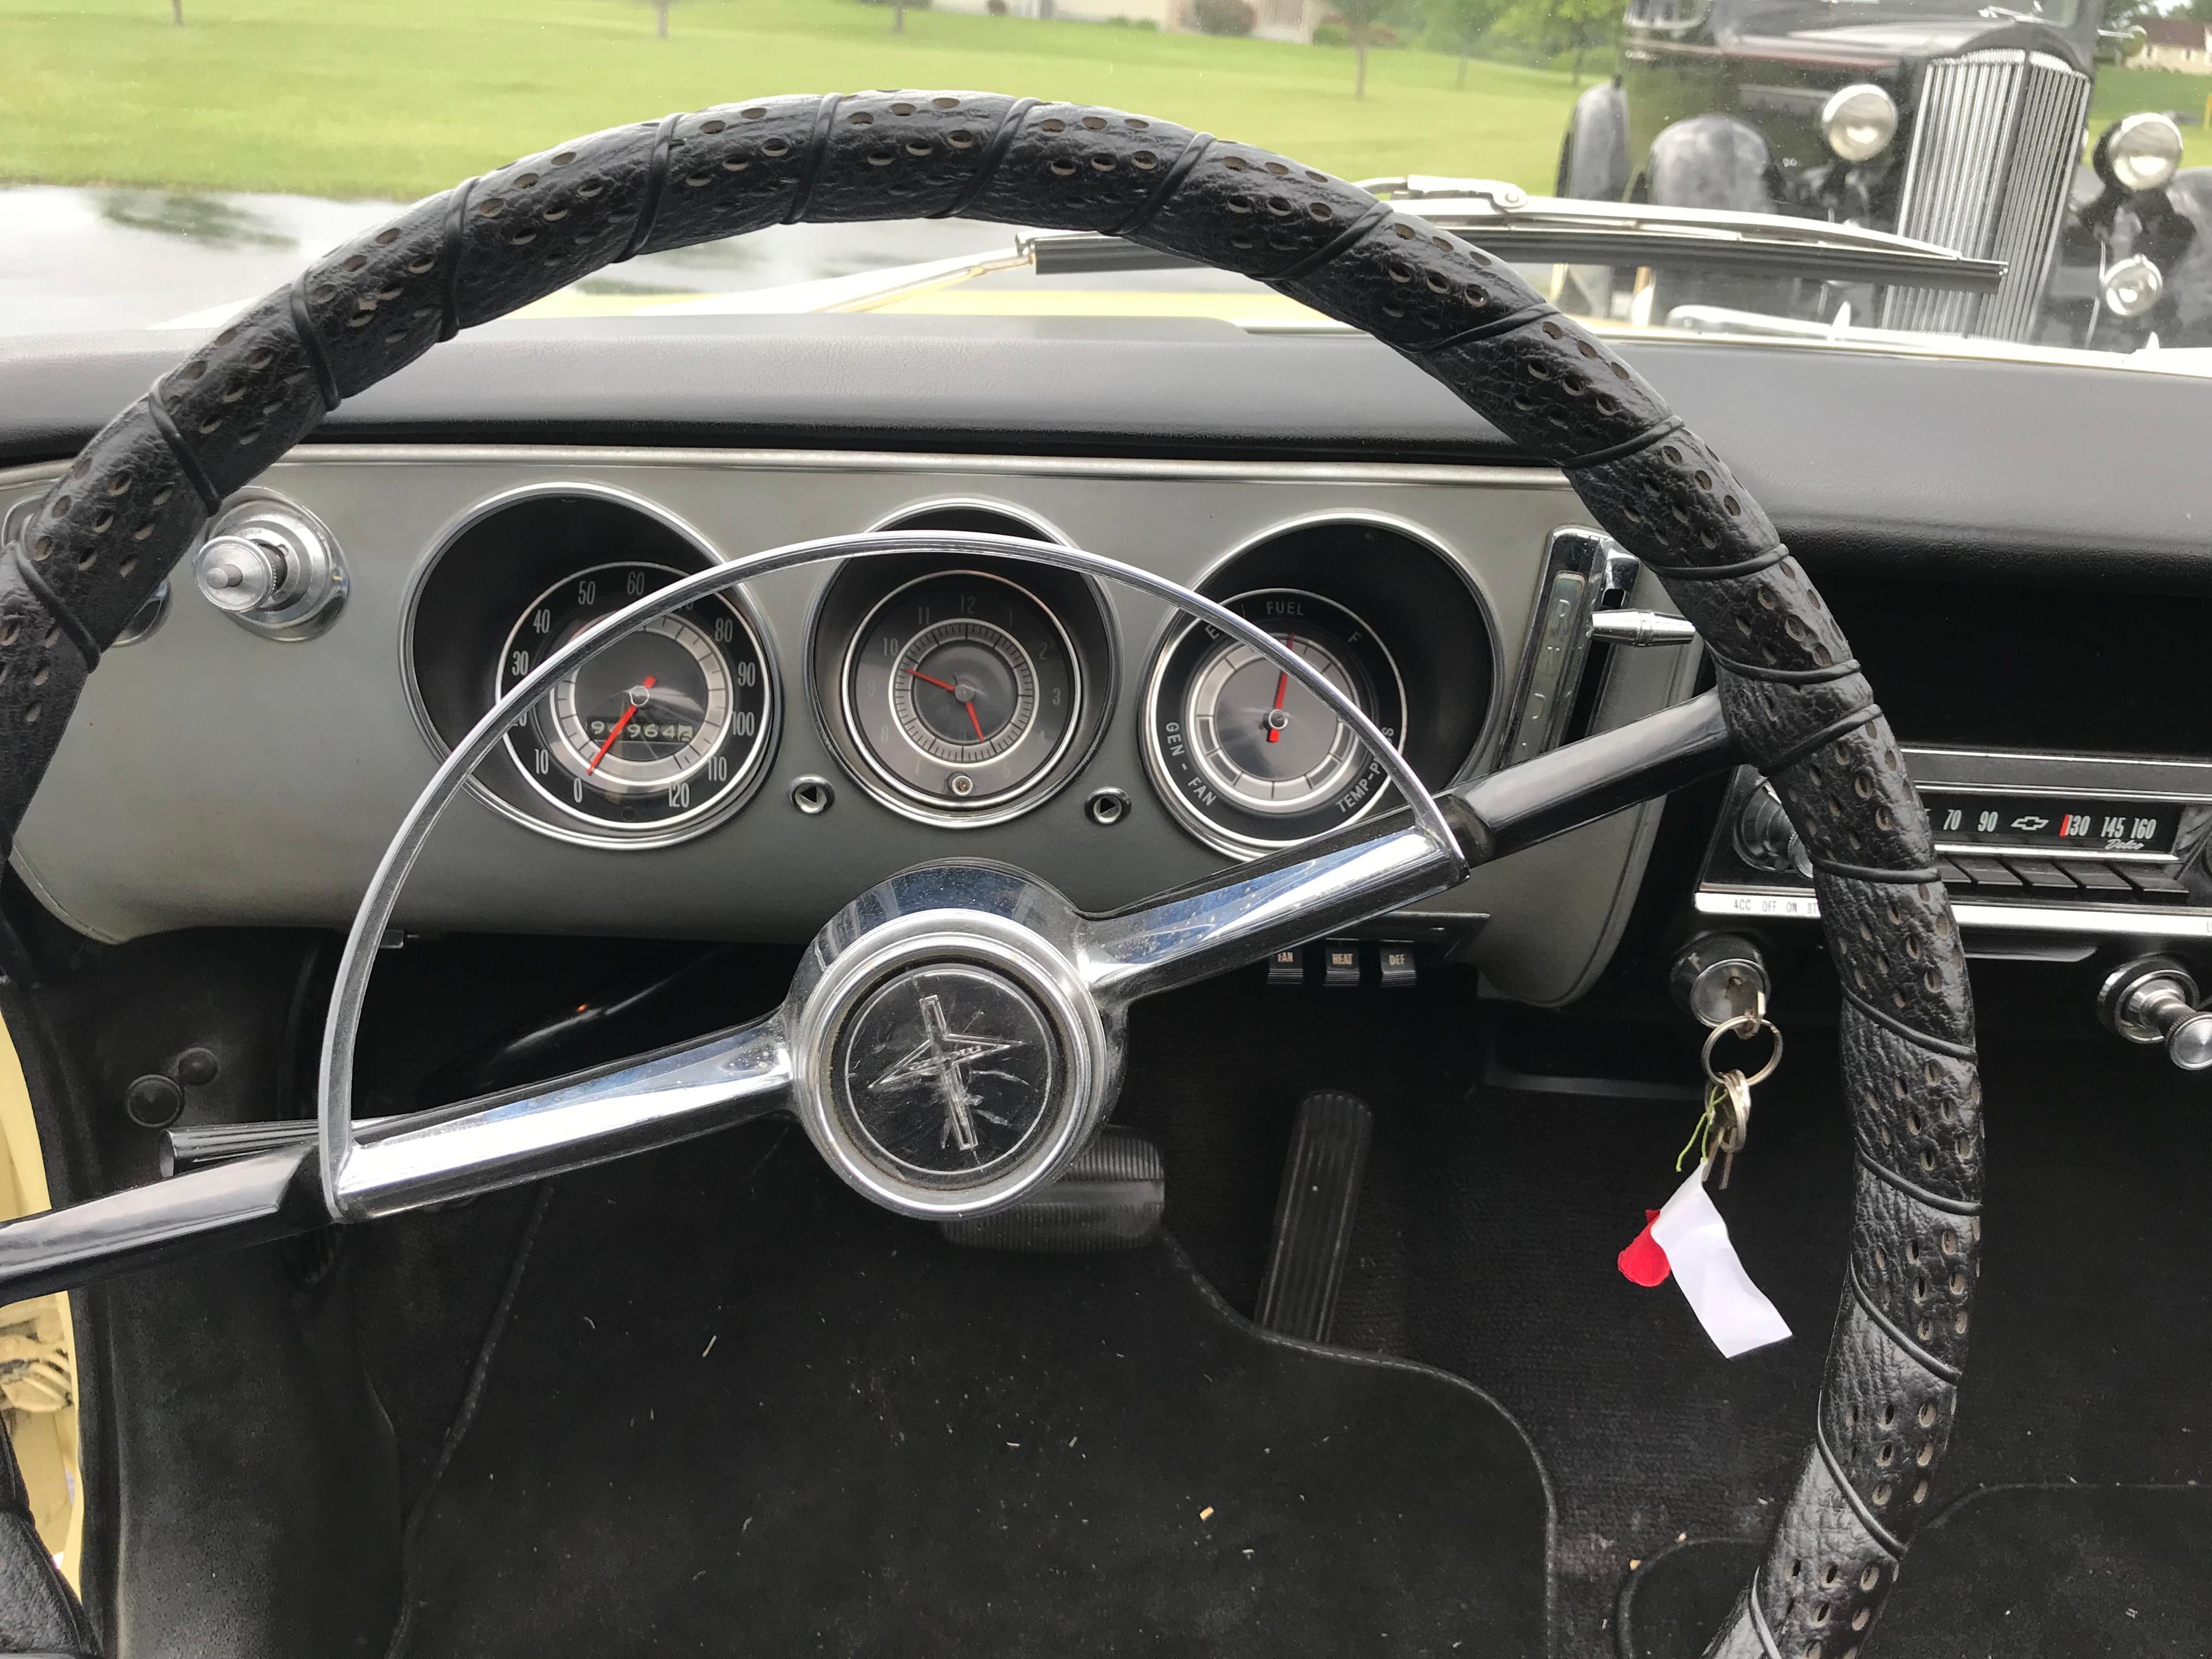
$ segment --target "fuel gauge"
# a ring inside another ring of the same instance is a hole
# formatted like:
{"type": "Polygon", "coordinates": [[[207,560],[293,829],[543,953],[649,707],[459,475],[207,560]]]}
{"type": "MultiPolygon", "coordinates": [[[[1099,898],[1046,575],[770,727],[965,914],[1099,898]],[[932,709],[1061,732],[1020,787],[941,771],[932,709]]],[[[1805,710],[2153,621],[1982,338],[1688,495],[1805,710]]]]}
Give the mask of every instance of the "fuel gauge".
{"type": "MultiPolygon", "coordinates": [[[[1194,622],[1162,652],[1147,696],[1147,759],[1164,797],[1203,838],[1227,850],[1251,854],[1287,846],[1350,823],[1370,811],[1384,788],[1382,766],[1320,696],[1260,651],[1202,623],[1194,622]]],[[[1261,627],[1320,674],[1377,724],[1394,745],[1402,746],[1407,701],[1395,662],[1367,623],[1346,608],[1316,594],[1289,588],[1247,592],[1226,602],[1229,610],[1261,627]]]]}

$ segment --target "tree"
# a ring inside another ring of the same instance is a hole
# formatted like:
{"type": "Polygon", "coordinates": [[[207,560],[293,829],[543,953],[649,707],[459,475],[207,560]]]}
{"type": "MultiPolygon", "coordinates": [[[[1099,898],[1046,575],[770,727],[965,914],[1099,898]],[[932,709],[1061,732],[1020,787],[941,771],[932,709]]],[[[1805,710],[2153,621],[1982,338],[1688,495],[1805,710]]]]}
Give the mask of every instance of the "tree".
{"type": "Polygon", "coordinates": [[[1393,9],[1395,0],[1339,0],[1336,10],[1356,54],[1355,100],[1364,100],[1369,46],[1374,29],[1393,9]]]}
{"type": "Polygon", "coordinates": [[[173,24],[181,27],[184,22],[182,0],[171,0],[173,24]]]}
{"type": "Polygon", "coordinates": [[[1475,45],[1496,25],[1506,9],[1508,0],[1428,0],[1430,27],[1455,47],[1458,58],[1455,85],[1464,88],[1468,59],[1475,45]]]}
{"type": "Polygon", "coordinates": [[[657,25],[656,31],[658,38],[667,39],[669,33],[669,14],[672,0],[653,0],[657,25]]]}
{"type": "Polygon", "coordinates": [[[1622,19],[1621,0],[1516,0],[1500,21],[1501,29],[1522,43],[1553,58],[1571,53],[1571,76],[1578,87],[1586,56],[1618,43],[1622,19]]]}

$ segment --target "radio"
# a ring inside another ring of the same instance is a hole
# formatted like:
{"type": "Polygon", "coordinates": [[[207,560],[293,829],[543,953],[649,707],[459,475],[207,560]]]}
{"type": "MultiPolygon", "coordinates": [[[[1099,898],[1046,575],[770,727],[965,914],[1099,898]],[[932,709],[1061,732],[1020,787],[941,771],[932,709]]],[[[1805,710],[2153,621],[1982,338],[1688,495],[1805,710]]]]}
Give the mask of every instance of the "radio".
{"type": "MultiPolygon", "coordinates": [[[[2212,763],[1909,746],[1900,751],[1930,815],[1943,881],[1964,928],[2185,940],[2212,940],[2212,877],[2205,851],[2212,835],[2212,763]]],[[[1771,789],[1753,768],[1738,770],[1705,860],[1695,908],[1708,916],[1779,920],[1818,918],[1809,862],[1771,789]]]]}

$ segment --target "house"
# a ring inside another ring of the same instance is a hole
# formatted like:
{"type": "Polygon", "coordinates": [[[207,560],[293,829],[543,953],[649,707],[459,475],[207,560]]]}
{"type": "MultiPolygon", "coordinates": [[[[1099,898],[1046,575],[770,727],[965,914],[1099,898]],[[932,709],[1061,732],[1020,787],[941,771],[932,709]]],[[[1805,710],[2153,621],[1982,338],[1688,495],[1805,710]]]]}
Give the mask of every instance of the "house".
{"type": "Polygon", "coordinates": [[[2212,72],[2212,25],[2182,18],[2151,17],[2141,21],[2144,44],[2125,60],[2129,68],[2160,69],[2202,74],[2212,72]]]}
{"type": "MultiPolygon", "coordinates": [[[[1003,14],[1018,17],[1148,24],[1166,32],[1200,33],[1193,0],[1003,0],[1003,14]]],[[[1248,0],[1256,17],[1252,33],[1256,38],[1310,43],[1316,26],[1334,14],[1333,0],[1248,0]]],[[[932,0],[937,10],[981,13],[992,9],[989,0],[932,0]]]]}

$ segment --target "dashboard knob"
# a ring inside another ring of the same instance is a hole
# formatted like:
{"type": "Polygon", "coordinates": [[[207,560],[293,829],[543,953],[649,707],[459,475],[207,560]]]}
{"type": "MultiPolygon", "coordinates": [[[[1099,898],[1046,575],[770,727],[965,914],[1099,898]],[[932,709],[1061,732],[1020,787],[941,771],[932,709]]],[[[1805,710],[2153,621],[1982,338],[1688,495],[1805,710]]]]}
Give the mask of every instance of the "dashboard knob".
{"type": "Polygon", "coordinates": [[[1755,870],[1775,874],[1791,873],[1810,878],[1811,862],[1771,784],[1762,780],[1744,800],[1732,833],[1736,853],[1747,866],[1755,870]]]}
{"type": "Polygon", "coordinates": [[[348,577],[336,544],[324,526],[306,510],[280,498],[258,495],[233,506],[216,520],[193,559],[195,583],[207,601],[243,627],[272,639],[295,641],[313,637],[335,620],[349,589],[348,577]]]}
{"type": "Polygon", "coordinates": [[[204,544],[196,565],[201,592],[217,608],[236,613],[271,610],[281,605],[287,583],[296,586],[298,581],[281,542],[246,533],[235,533],[211,538],[204,544]]]}
{"type": "Polygon", "coordinates": [[[2153,957],[2132,960],[2109,975],[2099,994],[2098,1012],[2106,1027],[2132,1042],[2162,1045],[2176,1067],[2193,1071],[2212,1067],[2212,1010],[2197,1007],[2197,986],[2186,968],[2172,957],[2153,957]]]}

